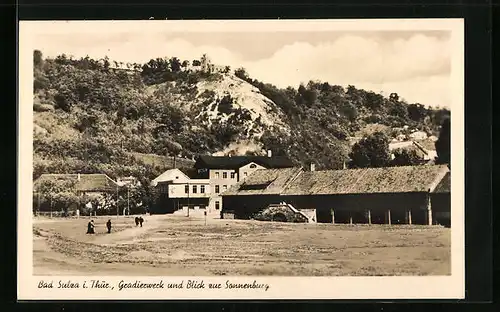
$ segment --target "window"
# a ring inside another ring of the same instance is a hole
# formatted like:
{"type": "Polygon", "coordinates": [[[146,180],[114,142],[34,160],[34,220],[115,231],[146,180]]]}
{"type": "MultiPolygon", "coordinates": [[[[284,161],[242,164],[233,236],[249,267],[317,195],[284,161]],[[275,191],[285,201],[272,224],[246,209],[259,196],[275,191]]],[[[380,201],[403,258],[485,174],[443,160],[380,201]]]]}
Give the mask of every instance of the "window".
{"type": "Polygon", "coordinates": [[[219,185],[216,185],[215,188],[215,193],[219,193],[220,192],[219,185]]]}
{"type": "Polygon", "coordinates": [[[247,172],[244,172],[244,177],[247,177],[247,172]]]}
{"type": "Polygon", "coordinates": [[[217,201],[215,203],[215,209],[218,210],[220,209],[220,203],[221,202],[217,201]]]}
{"type": "Polygon", "coordinates": [[[235,178],[235,172],[231,172],[230,176],[232,180],[233,179],[235,178]]]}
{"type": "Polygon", "coordinates": [[[178,175],[177,177],[176,175],[175,179],[179,179],[178,175]]]}
{"type": "Polygon", "coordinates": [[[201,185],[200,188],[200,193],[205,193],[205,185],[201,185]]]}
{"type": "Polygon", "coordinates": [[[251,164],[250,167],[251,168],[256,168],[256,165],[255,164],[251,164]]]}
{"type": "Polygon", "coordinates": [[[223,179],[227,179],[227,172],[223,172],[223,179]]]}
{"type": "Polygon", "coordinates": [[[215,178],[218,179],[219,179],[219,172],[215,172],[215,178]]]}
{"type": "Polygon", "coordinates": [[[223,191],[226,191],[227,189],[227,185],[223,185],[223,191]]]}
{"type": "Polygon", "coordinates": [[[185,185],[185,193],[188,194],[189,192],[189,185],[185,185]]]}
{"type": "Polygon", "coordinates": [[[197,186],[195,185],[193,185],[193,192],[194,194],[197,193],[197,186]]]}

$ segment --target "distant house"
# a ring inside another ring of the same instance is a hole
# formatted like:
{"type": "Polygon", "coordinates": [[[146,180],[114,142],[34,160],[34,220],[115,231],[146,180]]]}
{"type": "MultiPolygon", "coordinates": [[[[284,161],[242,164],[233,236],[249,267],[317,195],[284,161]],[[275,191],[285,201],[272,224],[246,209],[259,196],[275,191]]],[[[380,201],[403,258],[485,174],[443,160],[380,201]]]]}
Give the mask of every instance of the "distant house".
{"type": "Polygon", "coordinates": [[[384,223],[397,224],[401,223],[430,224],[447,222],[442,220],[450,210],[450,206],[441,201],[431,202],[431,195],[450,169],[444,165],[421,165],[396,167],[317,171],[305,171],[301,168],[260,170],[234,186],[227,192],[223,194],[223,212],[232,212],[236,218],[248,218],[270,205],[284,202],[292,205],[297,209],[316,209],[316,222],[351,223],[384,223]]]}
{"type": "Polygon", "coordinates": [[[430,150],[425,148],[419,143],[415,141],[409,140],[411,141],[393,142],[389,144],[389,150],[392,154],[392,158],[394,158],[394,153],[397,149],[401,149],[414,150],[423,162],[421,163],[428,163],[434,161],[437,156],[437,152],[434,150],[430,150]]]}
{"type": "Polygon", "coordinates": [[[420,131],[416,131],[409,134],[409,136],[410,138],[416,140],[423,140],[427,139],[428,136],[426,132],[420,131]]]}
{"type": "Polygon", "coordinates": [[[117,192],[118,184],[105,174],[42,174],[39,178],[34,181],[34,189],[35,193],[44,183],[50,182],[59,187],[60,190],[65,191],[73,191],[78,195],[97,195],[117,192]]]}
{"type": "Polygon", "coordinates": [[[117,178],[117,180],[116,182],[118,186],[123,187],[136,188],[140,186],[141,186],[140,180],[139,182],[138,179],[132,176],[128,176],[130,177],[123,177],[117,178]]]}

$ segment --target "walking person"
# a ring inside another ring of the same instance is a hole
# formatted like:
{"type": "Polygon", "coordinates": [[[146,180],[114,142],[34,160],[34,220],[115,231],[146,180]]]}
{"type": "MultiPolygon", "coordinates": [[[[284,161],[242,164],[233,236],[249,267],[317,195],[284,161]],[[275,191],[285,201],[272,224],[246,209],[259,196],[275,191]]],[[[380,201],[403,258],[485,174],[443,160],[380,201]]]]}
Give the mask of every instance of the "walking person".
{"type": "Polygon", "coordinates": [[[94,222],[92,219],[88,224],[87,234],[95,234],[94,228],[95,226],[94,227],[94,222]]]}
{"type": "Polygon", "coordinates": [[[139,224],[139,218],[137,217],[135,217],[135,223],[137,227],[139,224]]]}
{"type": "Polygon", "coordinates": [[[141,217],[139,217],[140,228],[141,226],[142,228],[142,225],[144,221],[145,220],[141,217]]]}
{"type": "Polygon", "coordinates": [[[112,226],[111,219],[108,219],[107,223],[106,224],[107,229],[108,231],[108,235],[111,231],[112,226]]]}

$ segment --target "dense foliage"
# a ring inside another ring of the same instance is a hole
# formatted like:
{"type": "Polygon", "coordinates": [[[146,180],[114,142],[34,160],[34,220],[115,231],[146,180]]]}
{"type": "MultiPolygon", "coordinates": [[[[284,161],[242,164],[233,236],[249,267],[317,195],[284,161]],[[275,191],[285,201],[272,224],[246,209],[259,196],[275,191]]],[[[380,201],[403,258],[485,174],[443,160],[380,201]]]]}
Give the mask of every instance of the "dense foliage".
{"type": "Polygon", "coordinates": [[[450,131],[451,123],[449,118],[447,118],[443,121],[442,125],[438,140],[435,142],[436,151],[438,155],[437,159],[437,163],[444,164],[450,164],[451,157],[450,153],[451,149],[451,135],[450,131]]]}
{"type": "Polygon", "coordinates": [[[391,155],[389,151],[389,138],[383,133],[377,132],[372,134],[353,145],[351,153],[349,155],[351,160],[349,164],[351,168],[381,167],[385,167],[389,165],[391,160],[391,155]]]}
{"type": "Polygon", "coordinates": [[[280,89],[270,84],[266,84],[255,79],[251,79],[243,68],[235,69],[235,75],[258,88],[263,94],[279,106],[286,113],[287,123],[292,127],[292,134],[289,138],[281,133],[274,133],[262,139],[267,145],[304,163],[313,160],[319,164],[321,168],[341,168],[343,162],[348,160],[348,155],[350,148],[346,143],[346,139],[355,136],[368,125],[373,124],[387,126],[387,135],[392,135],[392,129],[404,126],[436,135],[442,122],[449,115],[449,110],[437,108],[427,108],[421,104],[409,104],[399,98],[397,94],[393,93],[387,98],[374,92],[357,89],[353,86],[348,86],[346,90],[340,86],[332,85],[326,82],[317,82],[311,81],[306,85],[301,85],[296,89],[292,88],[280,89]]]}

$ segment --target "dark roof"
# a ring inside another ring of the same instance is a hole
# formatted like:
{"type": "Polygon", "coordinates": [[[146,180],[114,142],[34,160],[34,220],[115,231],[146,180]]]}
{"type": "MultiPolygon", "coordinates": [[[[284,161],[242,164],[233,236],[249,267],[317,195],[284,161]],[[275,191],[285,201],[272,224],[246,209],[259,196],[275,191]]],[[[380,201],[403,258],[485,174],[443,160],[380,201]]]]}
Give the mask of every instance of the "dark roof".
{"type": "Polygon", "coordinates": [[[434,193],[450,193],[451,185],[451,174],[452,173],[448,172],[446,174],[434,190],[433,194],[434,193]]]}
{"type": "Polygon", "coordinates": [[[44,183],[52,183],[62,191],[73,191],[96,192],[107,192],[116,190],[117,185],[115,181],[114,181],[105,174],[80,174],[80,178],[78,181],[78,174],[42,174],[34,183],[34,189],[36,190],[44,183]]]}
{"type": "Polygon", "coordinates": [[[200,169],[236,169],[249,163],[253,162],[269,169],[274,168],[288,168],[294,166],[293,162],[286,156],[274,156],[270,157],[266,156],[200,156],[196,161],[195,168],[200,169]]]}
{"type": "Polygon", "coordinates": [[[315,171],[304,171],[300,167],[298,171],[288,170],[257,170],[244,180],[221,195],[256,195],[268,193],[286,195],[324,195],[347,194],[392,193],[404,193],[433,191],[436,185],[440,182],[448,170],[447,165],[423,165],[419,166],[410,166],[337,170],[315,171]],[[273,183],[266,184],[268,180],[286,182],[279,184],[280,188],[272,187],[273,183]],[[245,185],[255,185],[255,187],[245,188],[245,185]],[[259,185],[260,189],[256,190],[259,185]]]}

